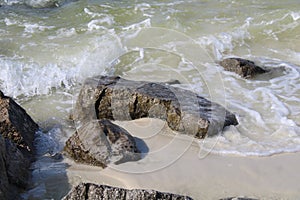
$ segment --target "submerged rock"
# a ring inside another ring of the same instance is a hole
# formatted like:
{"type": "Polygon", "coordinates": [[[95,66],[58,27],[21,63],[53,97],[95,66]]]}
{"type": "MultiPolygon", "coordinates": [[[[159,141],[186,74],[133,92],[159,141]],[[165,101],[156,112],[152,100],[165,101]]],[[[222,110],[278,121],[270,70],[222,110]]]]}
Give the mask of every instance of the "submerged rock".
{"type": "Polygon", "coordinates": [[[14,142],[19,149],[24,155],[28,157],[32,157],[34,153],[34,147],[33,142],[35,133],[38,129],[38,126],[26,112],[22,107],[17,104],[14,100],[9,97],[5,96],[1,91],[0,93],[0,134],[5,138],[7,138],[14,142]]]}
{"type": "Polygon", "coordinates": [[[90,183],[82,183],[72,189],[62,200],[97,200],[95,199],[110,200],[114,199],[123,200],[133,200],[131,199],[140,200],[177,200],[192,200],[192,198],[186,196],[168,193],[165,193],[153,190],[134,189],[130,190],[121,188],[114,187],[103,185],[98,185],[90,183]]]}
{"type": "Polygon", "coordinates": [[[96,120],[88,122],[78,129],[67,141],[64,150],[76,161],[102,167],[106,167],[108,163],[113,163],[117,164],[129,161],[134,161],[140,159],[140,154],[136,146],[134,138],[124,129],[110,122],[109,120],[104,119],[102,120],[96,120]]]}
{"type": "Polygon", "coordinates": [[[100,76],[98,77],[87,79],[80,93],[73,118],[78,125],[97,119],[124,120],[131,120],[145,117],[158,118],[166,121],[169,127],[173,130],[199,138],[203,138],[207,135],[214,135],[224,128],[224,126],[237,125],[238,123],[235,115],[226,110],[225,108],[202,97],[188,90],[178,88],[165,84],[150,82],[128,80],[117,77],[100,76]]]}
{"type": "Polygon", "coordinates": [[[38,125],[34,122],[24,109],[19,106],[14,100],[9,97],[6,97],[0,90],[0,199],[19,199],[18,193],[23,189],[27,187],[29,175],[29,168],[34,154],[34,150],[33,143],[35,133],[38,129],[38,125]]]}
{"type": "Polygon", "coordinates": [[[52,8],[59,7],[59,6],[62,1],[63,0],[25,0],[25,4],[28,6],[32,7],[33,8],[52,8]]]}
{"type": "Polygon", "coordinates": [[[253,78],[255,75],[260,74],[267,72],[267,71],[258,66],[252,61],[240,58],[226,58],[220,62],[220,64],[225,70],[237,73],[239,75],[244,78],[253,78]]]}

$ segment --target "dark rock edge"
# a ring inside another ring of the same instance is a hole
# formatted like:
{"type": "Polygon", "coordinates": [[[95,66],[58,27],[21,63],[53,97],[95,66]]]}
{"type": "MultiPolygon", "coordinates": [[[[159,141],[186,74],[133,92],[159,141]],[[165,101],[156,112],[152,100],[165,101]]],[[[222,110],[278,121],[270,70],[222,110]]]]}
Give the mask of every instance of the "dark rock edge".
{"type": "Polygon", "coordinates": [[[187,196],[161,192],[155,190],[133,189],[130,190],[122,188],[115,187],[104,185],[99,185],[91,183],[82,183],[72,188],[70,192],[62,200],[95,200],[99,199],[106,200],[111,200],[115,199],[122,200],[130,200],[134,199],[145,200],[162,200],[166,199],[166,200],[170,199],[175,200],[191,200],[193,199],[187,196]]]}

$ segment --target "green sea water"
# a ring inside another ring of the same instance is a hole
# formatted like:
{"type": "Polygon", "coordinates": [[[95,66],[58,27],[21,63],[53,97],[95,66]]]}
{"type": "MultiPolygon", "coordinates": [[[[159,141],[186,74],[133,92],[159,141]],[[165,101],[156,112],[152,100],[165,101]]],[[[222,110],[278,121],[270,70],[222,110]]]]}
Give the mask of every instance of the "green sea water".
{"type": "Polygon", "coordinates": [[[183,84],[177,86],[190,89],[203,96],[221,104],[237,115],[240,124],[236,127],[228,127],[221,136],[206,139],[201,148],[223,155],[252,156],[268,156],[279,153],[300,151],[300,11],[299,0],[276,1],[240,0],[197,0],[179,1],[163,0],[145,1],[129,0],[125,1],[85,0],[74,1],[18,0],[0,0],[0,89],[6,94],[16,99],[38,123],[47,137],[40,140],[38,144],[44,144],[45,149],[41,149],[41,154],[60,152],[64,142],[73,132],[75,128],[69,118],[81,86],[86,78],[98,75],[117,75],[134,80],[165,81],[177,79],[183,84]],[[253,80],[245,80],[232,73],[224,71],[217,63],[224,58],[234,56],[254,60],[257,64],[274,69],[276,73],[253,80]]]}

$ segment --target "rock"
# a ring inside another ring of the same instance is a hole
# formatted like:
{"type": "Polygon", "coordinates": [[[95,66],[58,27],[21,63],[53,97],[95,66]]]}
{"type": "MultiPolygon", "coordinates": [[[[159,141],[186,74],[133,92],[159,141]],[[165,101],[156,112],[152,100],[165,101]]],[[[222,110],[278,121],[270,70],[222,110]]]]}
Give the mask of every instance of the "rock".
{"type": "Polygon", "coordinates": [[[258,199],[243,197],[230,197],[228,198],[223,198],[219,200],[258,200],[258,199]]]}
{"type": "Polygon", "coordinates": [[[252,61],[240,58],[226,58],[220,62],[220,64],[225,70],[237,73],[239,75],[244,78],[253,78],[255,75],[260,74],[267,72],[267,71],[258,66],[252,61]]]}
{"type": "Polygon", "coordinates": [[[90,183],[82,183],[72,189],[62,200],[97,200],[95,199],[110,200],[114,199],[123,200],[133,200],[131,199],[140,200],[192,200],[192,198],[185,196],[175,194],[159,192],[160,191],[151,190],[135,189],[131,190],[120,188],[103,185],[98,185],[90,183]]]}
{"type": "Polygon", "coordinates": [[[0,92],[0,176],[0,199],[20,199],[18,193],[27,187],[28,183],[29,175],[29,168],[34,155],[34,147],[33,142],[35,133],[38,129],[38,125],[34,122],[24,109],[19,106],[14,100],[9,97],[5,96],[1,90],[0,92]]]}
{"type": "Polygon", "coordinates": [[[55,8],[60,6],[60,1],[58,0],[45,0],[41,1],[33,0],[25,0],[25,4],[30,7],[35,8],[55,8]]]}
{"type": "Polygon", "coordinates": [[[77,130],[67,141],[64,150],[76,161],[88,164],[99,166],[105,168],[109,163],[113,163],[117,164],[129,161],[134,161],[140,159],[140,154],[136,146],[134,138],[124,129],[110,122],[109,120],[104,119],[102,120],[96,120],[88,122],[77,130]]]}
{"type": "Polygon", "coordinates": [[[6,169],[6,146],[5,141],[1,134],[0,135],[0,178],[1,176],[0,183],[0,199],[7,199],[8,192],[9,188],[9,184],[6,169]]]}
{"type": "Polygon", "coordinates": [[[0,134],[0,178],[1,176],[0,183],[0,199],[19,199],[18,193],[23,189],[25,189],[28,183],[29,174],[28,171],[30,164],[29,160],[27,159],[17,147],[16,144],[5,138],[0,134]]]}
{"type": "Polygon", "coordinates": [[[181,84],[181,82],[180,81],[175,79],[172,79],[166,82],[163,83],[170,85],[181,84]]]}
{"type": "Polygon", "coordinates": [[[171,86],[172,85],[150,82],[128,80],[116,77],[101,76],[87,79],[81,91],[78,99],[73,117],[75,123],[79,126],[85,122],[92,121],[96,119],[125,120],[131,120],[146,117],[158,118],[166,121],[169,127],[173,130],[199,138],[203,138],[207,135],[214,135],[220,131],[225,126],[238,124],[236,117],[223,107],[204,98],[190,91],[171,86]]]}
{"type": "Polygon", "coordinates": [[[32,157],[34,153],[34,147],[33,142],[35,133],[38,129],[38,126],[26,112],[23,108],[18,105],[14,100],[9,97],[6,97],[0,90],[0,133],[4,138],[8,138],[17,145],[17,146],[25,156],[32,157]]]}

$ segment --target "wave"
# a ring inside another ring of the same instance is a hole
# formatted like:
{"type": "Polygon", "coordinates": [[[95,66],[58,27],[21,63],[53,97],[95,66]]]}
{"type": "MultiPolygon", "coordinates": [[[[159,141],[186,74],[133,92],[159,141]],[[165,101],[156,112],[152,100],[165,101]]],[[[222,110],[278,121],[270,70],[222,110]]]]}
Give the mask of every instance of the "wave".
{"type": "Polygon", "coordinates": [[[54,8],[59,7],[67,3],[76,0],[0,0],[0,6],[13,6],[22,5],[33,8],[54,8]]]}
{"type": "MultiPolygon", "coordinates": [[[[77,52],[76,49],[67,53],[63,51],[55,51],[55,45],[52,53],[50,51],[45,59],[42,56],[38,59],[33,60],[20,57],[6,57],[4,56],[0,57],[1,74],[0,81],[1,88],[8,96],[17,97],[21,95],[26,96],[32,96],[51,93],[53,90],[57,89],[70,90],[72,87],[81,83],[88,77],[94,76],[105,73],[106,69],[109,68],[112,60],[120,55],[123,48],[117,39],[109,37],[100,37],[93,41],[93,44],[85,44],[79,48],[84,50],[77,52]]],[[[27,51],[31,51],[30,47],[27,51]]]]}

